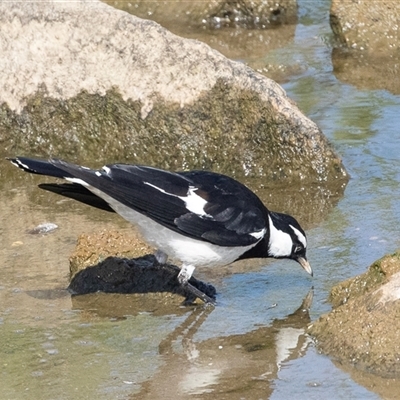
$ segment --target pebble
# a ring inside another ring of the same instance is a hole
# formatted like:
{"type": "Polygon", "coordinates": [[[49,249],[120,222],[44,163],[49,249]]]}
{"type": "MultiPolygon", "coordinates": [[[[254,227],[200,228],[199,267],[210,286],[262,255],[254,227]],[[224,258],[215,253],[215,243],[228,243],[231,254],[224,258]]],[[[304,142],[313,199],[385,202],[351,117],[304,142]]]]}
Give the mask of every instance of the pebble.
{"type": "Polygon", "coordinates": [[[57,229],[58,227],[56,224],[52,223],[43,223],[28,231],[29,234],[44,234],[49,233],[57,229]]]}

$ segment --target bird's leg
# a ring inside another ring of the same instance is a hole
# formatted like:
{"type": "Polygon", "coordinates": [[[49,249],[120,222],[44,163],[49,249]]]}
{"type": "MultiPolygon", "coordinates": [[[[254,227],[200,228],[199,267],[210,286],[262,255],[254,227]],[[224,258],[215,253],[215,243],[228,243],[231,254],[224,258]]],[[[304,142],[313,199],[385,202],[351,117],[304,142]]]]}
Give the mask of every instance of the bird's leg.
{"type": "Polygon", "coordinates": [[[180,284],[185,285],[187,284],[191,277],[195,269],[195,267],[191,265],[183,265],[178,275],[178,280],[180,284]]]}
{"type": "MultiPolygon", "coordinates": [[[[215,301],[210,297],[194,286],[188,282],[189,281],[195,269],[195,267],[191,265],[183,265],[178,275],[178,282],[184,287],[193,295],[199,298],[206,303],[210,303],[215,305],[215,301]]],[[[154,254],[156,260],[159,265],[165,265],[169,256],[161,250],[158,249],[154,254]]]]}
{"type": "Polygon", "coordinates": [[[180,272],[177,277],[180,284],[185,287],[194,295],[204,301],[204,303],[210,303],[214,305],[215,305],[215,300],[210,297],[189,283],[189,281],[195,269],[195,267],[191,265],[183,265],[180,272]]]}
{"type": "Polygon", "coordinates": [[[158,248],[154,254],[154,255],[158,263],[158,264],[163,265],[167,262],[168,258],[168,255],[166,253],[159,249],[158,248]]]}

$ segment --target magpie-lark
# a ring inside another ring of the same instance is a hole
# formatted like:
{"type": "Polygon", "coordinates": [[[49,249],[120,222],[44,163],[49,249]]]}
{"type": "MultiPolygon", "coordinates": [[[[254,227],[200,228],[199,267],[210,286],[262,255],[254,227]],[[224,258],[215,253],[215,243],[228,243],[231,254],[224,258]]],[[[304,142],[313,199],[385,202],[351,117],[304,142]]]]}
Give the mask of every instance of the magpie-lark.
{"type": "MultiPolygon", "coordinates": [[[[156,256],[160,262],[165,262],[169,256],[182,262],[182,267],[177,279],[181,284],[190,286],[188,282],[196,266],[222,266],[241,259],[270,257],[277,258],[288,258],[296,261],[312,276],[312,270],[306,256],[307,241],[305,233],[296,220],[290,215],[269,211],[255,194],[241,183],[225,175],[204,171],[171,172],[151,167],[139,165],[117,164],[108,165],[99,170],[93,170],[56,159],[44,160],[21,157],[9,159],[13,164],[27,172],[65,179],[71,183],[57,184],[41,184],[42,188],[108,211],[114,211],[138,227],[144,238],[148,243],[158,249],[156,256]]],[[[207,302],[213,301],[201,292],[195,294],[207,302]]]]}

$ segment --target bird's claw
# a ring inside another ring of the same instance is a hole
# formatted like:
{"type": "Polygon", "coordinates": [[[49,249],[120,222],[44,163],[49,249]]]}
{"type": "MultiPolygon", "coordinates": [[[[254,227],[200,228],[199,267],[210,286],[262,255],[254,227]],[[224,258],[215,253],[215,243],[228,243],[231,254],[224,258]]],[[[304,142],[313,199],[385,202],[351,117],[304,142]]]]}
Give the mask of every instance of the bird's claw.
{"type": "Polygon", "coordinates": [[[186,288],[190,293],[197,297],[201,299],[204,303],[214,305],[215,307],[216,303],[215,300],[198,289],[194,286],[188,282],[186,280],[186,283],[184,283],[180,282],[182,286],[186,288]]]}

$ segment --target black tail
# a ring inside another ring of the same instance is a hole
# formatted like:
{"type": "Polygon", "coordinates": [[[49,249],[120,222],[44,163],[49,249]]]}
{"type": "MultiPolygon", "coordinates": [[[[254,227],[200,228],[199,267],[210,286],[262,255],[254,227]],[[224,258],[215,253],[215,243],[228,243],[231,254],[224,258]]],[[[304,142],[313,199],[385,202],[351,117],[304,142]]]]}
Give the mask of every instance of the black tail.
{"type": "MultiPolygon", "coordinates": [[[[65,183],[61,184],[53,183],[46,183],[38,185],[40,188],[81,202],[90,206],[107,211],[114,212],[106,202],[81,185],[72,183],[65,183]]],[[[73,175],[55,166],[50,162],[45,160],[22,157],[17,157],[15,158],[7,158],[12,164],[25,171],[30,173],[49,176],[59,178],[72,178],[73,175]]]]}
{"type": "Polygon", "coordinates": [[[72,175],[65,171],[55,166],[46,160],[37,159],[22,157],[17,157],[15,158],[7,158],[12,164],[27,172],[35,174],[53,176],[51,177],[64,178],[73,177],[72,175]]]}

